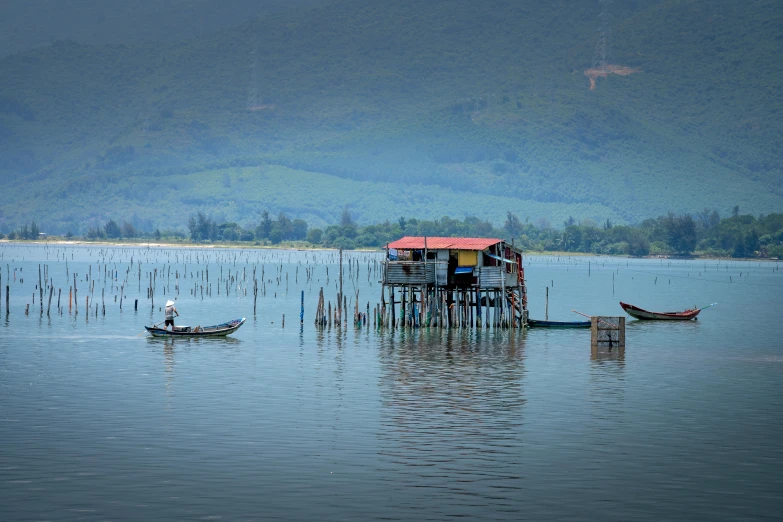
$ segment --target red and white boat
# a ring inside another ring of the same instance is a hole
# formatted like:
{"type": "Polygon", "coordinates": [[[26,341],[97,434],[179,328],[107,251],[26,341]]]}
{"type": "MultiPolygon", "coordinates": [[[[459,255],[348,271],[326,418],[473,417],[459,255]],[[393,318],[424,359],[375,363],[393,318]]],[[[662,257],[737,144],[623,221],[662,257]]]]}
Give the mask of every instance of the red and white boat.
{"type": "Polygon", "coordinates": [[[682,311],[660,312],[651,312],[630,304],[620,302],[621,307],[631,316],[638,319],[649,320],[691,320],[695,319],[702,309],[689,309],[682,311]]]}

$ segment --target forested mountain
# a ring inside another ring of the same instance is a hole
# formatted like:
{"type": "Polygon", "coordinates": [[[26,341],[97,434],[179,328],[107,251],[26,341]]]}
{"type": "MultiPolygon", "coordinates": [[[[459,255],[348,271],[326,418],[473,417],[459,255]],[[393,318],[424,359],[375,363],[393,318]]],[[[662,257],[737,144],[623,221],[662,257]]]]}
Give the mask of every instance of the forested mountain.
{"type": "Polygon", "coordinates": [[[636,73],[598,78],[594,91],[583,71],[594,65],[601,5],[575,0],[534,3],[505,0],[360,1],[336,0],[307,9],[286,10],[185,42],[95,46],[62,41],[0,60],[0,167],[4,196],[0,202],[0,226],[11,227],[33,218],[52,231],[80,230],[114,216],[153,226],[186,226],[187,216],[200,210],[222,221],[253,222],[260,210],[283,211],[317,225],[334,222],[346,204],[361,224],[409,215],[421,218],[474,215],[500,224],[509,210],[532,221],[543,218],[559,224],[569,217],[632,223],[657,215],[715,209],[725,216],[735,205],[752,214],[780,211],[783,202],[781,110],[783,11],[776,0],[738,2],[723,0],[616,1],[611,6],[610,59],[636,73]]]}
{"type": "Polygon", "coordinates": [[[171,41],[188,39],[242,23],[263,15],[282,10],[315,4],[318,0],[74,0],[3,0],[0,4],[0,57],[52,43],[59,40],[70,40],[87,44],[129,44],[150,41],[171,41]]]}

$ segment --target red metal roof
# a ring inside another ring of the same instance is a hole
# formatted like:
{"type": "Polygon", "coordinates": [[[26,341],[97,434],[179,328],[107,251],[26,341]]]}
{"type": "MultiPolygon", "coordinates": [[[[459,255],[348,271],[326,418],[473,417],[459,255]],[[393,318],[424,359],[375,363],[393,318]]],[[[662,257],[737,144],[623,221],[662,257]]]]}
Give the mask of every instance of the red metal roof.
{"type": "MultiPolygon", "coordinates": [[[[480,251],[485,249],[502,241],[501,239],[493,238],[466,238],[444,237],[428,237],[426,239],[426,245],[428,249],[436,250],[440,249],[459,250],[475,250],[480,251]]],[[[425,249],[424,237],[412,236],[407,236],[388,244],[388,247],[398,249],[425,249]]]]}

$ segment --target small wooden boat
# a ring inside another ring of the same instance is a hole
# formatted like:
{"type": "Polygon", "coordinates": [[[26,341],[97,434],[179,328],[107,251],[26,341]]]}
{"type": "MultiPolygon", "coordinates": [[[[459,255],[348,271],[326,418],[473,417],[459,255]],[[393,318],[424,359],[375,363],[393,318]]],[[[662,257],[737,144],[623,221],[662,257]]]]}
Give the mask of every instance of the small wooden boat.
{"type": "Polygon", "coordinates": [[[173,331],[158,327],[158,324],[151,327],[144,327],[153,337],[220,337],[229,335],[239,329],[244,323],[246,318],[232,320],[218,325],[189,327],[191,326],[180,326],[174,327],[173,331]]]}
{"type": "Polygon", "coordinates": [[[651,312],[627,303],[620,302],[621,307],[631,316],[638,319],[649,320],[691,320],[695,319],[702,309],[689,309],[682,311],[660,312],[651,312]]]}
{"type": "Polygon", "coordinates": [[[542,320],[528,319],[528,327],[535,327],[558,328],[591,328],[591,321],[546,321],[542,320]]]}

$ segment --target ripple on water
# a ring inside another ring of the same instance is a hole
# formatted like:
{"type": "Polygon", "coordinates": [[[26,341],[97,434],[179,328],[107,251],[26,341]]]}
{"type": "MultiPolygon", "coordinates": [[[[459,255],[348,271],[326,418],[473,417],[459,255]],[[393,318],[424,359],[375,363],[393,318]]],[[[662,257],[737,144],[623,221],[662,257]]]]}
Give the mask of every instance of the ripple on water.
{"type": "MultiPolygon", "coordinates": [[[[563,321],[573,309],[609,315],[619,313],[619,298],[654,309],[719,301],[695,322],[668,324],[628,320],[626,352],[591,354],[588,331],[422,330],[399,332],[348,329],[315,330],[309,319],[320,287],[333,299],[337,257],[332,253],[107,248],[68,250],[68,274],[78,273],[81,300],[88,263],[98,277],[100,258],[124,274],[131,256],[147,270],[187,272],[177,306],[191,324],[247,316],[248,321],[231,339],[171,340],[137,335],[161,315],[146,302],[144,284],[128,285],[124,312],[107,297],[107,316],[25,316],[21,313],[37,282],[15,283],[11,315],[0,322],[0,474],[3,519],[102,519],[437,520],[452,519],[732,520],[775,516],[783,502],[781,431],[781,326],[776,316],[780,303],[776,287],[712,284],[688,278],[688,263],[602,259],[588,275],[582,259],[534,257],[526,266],[532,317],[544,317],[545,285],[550,288],[549,316],[563,321]],[[208,261],[213,285],[222,263],[225,276],[265,270],[266,290],[252,319],[252,297],[239,292],[202,297],[186,292],[208,261]],[[306,293],[305,325],[297,322],[301,289],[306,293]],[[651,272],[672,274],[671,286],[651,272]],[[305,282],[305,268],[314,270],[312,284],[305,282]],[[142,305],[137,313],[130,310],[136,297],[142,305]]],[[[64,261],[51,261],[57,252],[3,246],[0,253],[8,264],[33,274],[39,262],[47,263],[56,285],[66,285],[64,261]]],[[[360,290],[361,304],[379,299],[379,289],[365,270],[378,254],[345,253],[354,262],[344,284],[360,290]]],[[[779,274],[759,269],[750,276],[772,283],[779,274]]]]}

